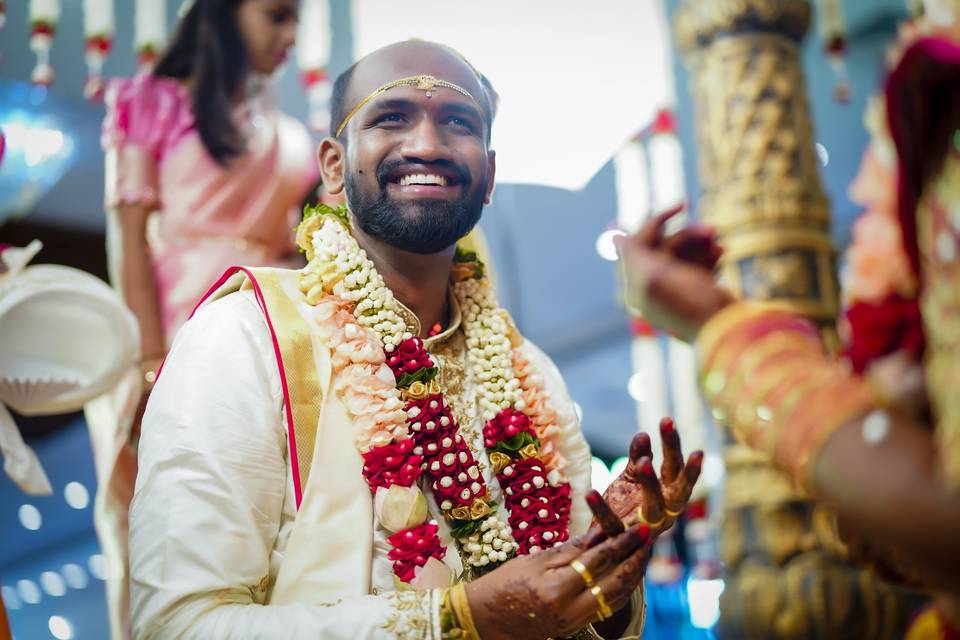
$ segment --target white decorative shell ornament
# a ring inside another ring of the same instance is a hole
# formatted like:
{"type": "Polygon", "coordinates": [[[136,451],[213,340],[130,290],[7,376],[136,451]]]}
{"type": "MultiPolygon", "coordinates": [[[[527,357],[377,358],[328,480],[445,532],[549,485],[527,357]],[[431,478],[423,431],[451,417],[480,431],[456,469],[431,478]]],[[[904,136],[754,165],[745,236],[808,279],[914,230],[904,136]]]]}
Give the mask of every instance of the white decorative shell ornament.
{"type": "MultiPolygon", "coordinates": [[[[80,409],[84,404],[115,386],[122,376],[136,366],[139,355],[139,332],[135,319],[109,285],[89,274],[73,268],[56,265],[25,266],[41,246],[36,241],[26,249],[8,249],[0,253],[0,261],[6,269],[0,273],[0,402],[25,415],[56,414],[80,409]]],[[[0,442],[16,449],[20,434],[0,434],[0,442]]],[[[0,431],[17,429],[3,410],[0,414],[0,431]]],[[[39,485],[27,479],[10,476],[27,491],[39,485]]],[[[3,448],[9,474],[11,454],[26,455],[21,451],[15,451],[3,448]]]]}

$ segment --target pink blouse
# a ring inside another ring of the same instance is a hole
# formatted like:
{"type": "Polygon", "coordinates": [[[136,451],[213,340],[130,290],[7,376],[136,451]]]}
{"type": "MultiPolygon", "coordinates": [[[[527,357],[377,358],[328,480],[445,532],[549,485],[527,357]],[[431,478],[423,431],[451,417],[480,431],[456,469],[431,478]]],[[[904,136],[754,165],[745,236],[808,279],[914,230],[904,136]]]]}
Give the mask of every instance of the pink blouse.
{"type": "Polygon", "coordinates": [[[222,168],[207,152],[196,129],[187,88],[175,80],[140,74],[133,78],[113,80],[108,90],[102,142],[107,154],[106,203],[109,210],[128,203],[148,204],[156,209],[148,234],[167,345],[196,303],[225,269],[233,265],[256,266],[279,264],[295,251],[292,231],[299,217],[299,205],[318,175],[312,140],[303,125],[267,104],[264,95],[250,100],[233,114],[247,141],[246,151],[222,168]]]}

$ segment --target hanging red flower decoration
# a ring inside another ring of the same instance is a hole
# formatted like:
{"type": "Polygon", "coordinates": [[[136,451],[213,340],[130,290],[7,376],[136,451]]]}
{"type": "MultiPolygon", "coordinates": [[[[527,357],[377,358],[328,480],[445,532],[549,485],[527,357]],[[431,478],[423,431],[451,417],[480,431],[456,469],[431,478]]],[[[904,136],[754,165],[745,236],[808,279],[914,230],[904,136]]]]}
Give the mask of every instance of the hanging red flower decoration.
{"type": "Polygon", "coordinates": [[[413,528],[401,531],[387,538],[387,540],[393,548],[388,552],[388,557],[393,563],[394,572],[401,581],[409,583],[414,577],[416,568],[424,566],[431,556],[442,562],[444,553],[438,534],[438,524],[428,522],[413,528]]]}
{"type": "Polygon", "coordinates": [[[373,494],[379,486],[387,488],[395,484],[405,487],[409,487],[416,483],[421,474],[422,457],[413,453],[415,443],[413,439],[407,438],[397,442],[374,448],[363,454],[364,463],[363,472],[373,494]]]}

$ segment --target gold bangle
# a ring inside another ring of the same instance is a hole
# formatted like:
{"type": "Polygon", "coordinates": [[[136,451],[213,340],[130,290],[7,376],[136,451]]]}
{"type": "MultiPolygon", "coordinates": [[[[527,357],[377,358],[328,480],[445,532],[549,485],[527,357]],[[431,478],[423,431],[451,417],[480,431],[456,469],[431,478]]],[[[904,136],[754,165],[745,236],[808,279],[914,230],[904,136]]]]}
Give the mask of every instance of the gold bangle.
{"type": "Polygon", "coordinates": [[[472,614],[472,610],[470,606],[465,587],[465,583],[461,582],[450,589],[450,601],[455,615],[458,622],[458,626],[462,633],[460,637],[464,640],[479,640],[479,633],[476,627],[472,614]]]}
{"type": "Polygon", "coordinates": [[[595,585],[590,588],[590,592],[594,597],[598,604],[598,609],[597,613],[601,621],[612,617],[613,613],[606,600],[600,585],[595,585]]]}
{"type": "Polygon", "coordinates": [[[717,313],[704,324],[695,339],[694,344],[697,352],[708,357],[715,347],[723,338],[727,337],[728,332],[742,323],[747,322],[772,311],[770,307],[760,302],[749,300],[742,300],[729,305],[717,313]]]}
{"type": "Polygon", "coordinates": [[[677,518],[685,511],[685,507],[678,511],[674,511],[666,507],[665,506],[664,510],[667,516],[673,518],[677,518]]]}
{"type": "Polygon", "coordinates": [[[579,559],[575,559],[568,565],[578,573],[583,580],[586,588],[592,588],[594,585],[594,579],[583,563],[579,559]]]}
{"type": "Polygon", "coordinates": [[[665,520],[665,516],[662,516],[659,520],[655,522],[651,522],[644,516],[643,511],[643,507],[641,506],[636,509],[636,513],[638,517],[639,522],[647,526],[652,529],[654,529],[662,525],[665,520]]]}
{"type": "MultiPolygon", "coordinates": [[[[783,355],[802,355],[805,351],[789,336],[773,335],[762,339],[756,343],[744,346],[741,351],[741,355],[731,365],[730,370],[723,372],[727,381],[724,388],[711,400],[717,404],[726,405],[730,408],[743,406],[740,401],[744,400],[744,391],[749,390],[751,381],[755,368],[776,357],[783,355]]],[[[752,415],[746,419],[753,420],[752,415]]]]}

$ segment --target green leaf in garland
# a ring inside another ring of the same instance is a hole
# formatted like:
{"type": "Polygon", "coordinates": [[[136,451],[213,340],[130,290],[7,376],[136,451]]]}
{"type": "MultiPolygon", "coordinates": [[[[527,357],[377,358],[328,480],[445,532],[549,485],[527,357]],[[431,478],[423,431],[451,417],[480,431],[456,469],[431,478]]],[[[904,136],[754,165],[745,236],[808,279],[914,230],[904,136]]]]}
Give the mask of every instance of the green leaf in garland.
{"type": "Polygon", "coordinates": [[[464,249],[458,244],[455,248],[454,262],[458,263],[473,262],[477,262],[478,258],[477,253],[473,251],[468,251],[464,249]]]}
{"type": "Polygon", "coordinates": [[[484,277],[485,271],[484,263],[479,258],[478,254],[474,251],[468,251],[457,245],[455,249],[454,263],[472,264],[474,268],[474,277],[478,279],[484,277]]]}
{"type": "Polygon", "coordinates": [[[500,452],[509,455],[515,454],[528,445],[533,444],[539,453],[540,445],[537,439],[527,432],[523,432],[508,440],[497,442],[491,450],[500,452]]]}
{"type": "Polygon", "coordinates": [[[397,386],[401,388],[406,388],[415,382],[420,382],[427,383],[434,379],[439,374],[439,369],[435,367],[424,367],[412,373],[403,373],[397,383],[397,386]]]}
{"type": "Polygon", "coordinates": [[[479,531],[481,522],[481,520],[475,521],[455,521],[463,523],[451,528],[450,532],[452,537],[459,539],[462,539],[470,536],[479,531]]]}
{"type": "Polygon", "coordinates": [[[302,220],[306,220],[315,216],[322,215],[329,215],[334,217],[349,229],[350,225],[348,211],[346,205],[339,205],[336,207],[331,207],[323,203],[319,203],[313,206],[305,205],[303,213],[302,220]]]}

